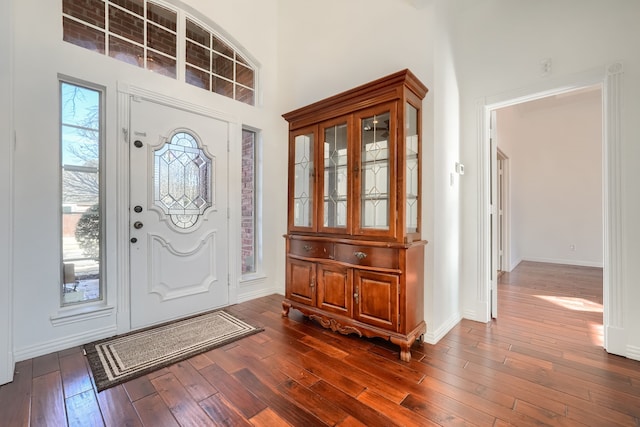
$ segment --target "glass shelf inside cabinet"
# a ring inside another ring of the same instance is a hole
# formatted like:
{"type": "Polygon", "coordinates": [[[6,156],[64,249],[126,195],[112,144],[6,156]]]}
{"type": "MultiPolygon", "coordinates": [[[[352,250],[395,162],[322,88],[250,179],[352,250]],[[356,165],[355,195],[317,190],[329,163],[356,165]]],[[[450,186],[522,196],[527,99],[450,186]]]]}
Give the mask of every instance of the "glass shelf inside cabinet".
{"type": "Polygon", "coordinates": [[[345,228],[347,225],[347,199],[348,191],[347,168],[347,123],[341,123],[324,129],[324,161],[323,165],[324,175],[324,227],[333,228],[345,228]]]}
{"type": "Polygon", "coordinates": [[[293,196],[294,210],[293,214],[294,218],[294,226],[301,227],[311,227],[313,223],[313,211],[312,207],[313,201],[313,189],[314,183],[313,170],[314,134],[308,134],[298,135],[295,137],[294,170],[295,178],[294,183],[293,196]]]}
{"type": "Polygon", "coordinates": [[[362,137],[361,144],[361,224],[362,228],[383,229],[389,229],[389,181],[390,177],[389,168],[390,164],[389,141],[389,131],[390,113],[386,112],[379,115],[374,115],[361,120],[361,133],[362,137]]]}

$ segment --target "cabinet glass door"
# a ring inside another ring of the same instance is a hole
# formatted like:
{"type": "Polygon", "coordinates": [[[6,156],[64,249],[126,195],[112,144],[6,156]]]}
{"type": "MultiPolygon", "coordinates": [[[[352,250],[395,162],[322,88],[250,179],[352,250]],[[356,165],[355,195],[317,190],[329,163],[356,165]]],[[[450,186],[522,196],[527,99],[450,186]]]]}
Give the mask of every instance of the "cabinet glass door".
{"type": "Polygon", "coordinates": [[[293,182],[292,209],[293,227],[313,227],[314,215],[313,203],[314,185],[314,132],[305,132],[294,136],[292,149],[293,165],[293,172],[294,177],[293,182]]]}
{"type": "Polygon", "coordinates": [[[359,168],[360,182],[359,186],[360,198],[360,229],[364,232],[368,230],[390,230],[392,222],[391,214],[392,198],[390,180],[393,175],[391,158],[392,154],[392,128],[390,111],[381,111],[383,112],[363,116],[360,120],[360,163],[359,168]]]}
{"type": "Polygon", "coordinates": [[[405,113],[405,147],[406,201],[406,234],[418,232],[419,220],[419,203],[418,196],[420,192],[419,183],[420,174],[418,125],[418,110],[411,104],[407,102],[405,113]]]}
{"type": "Polygon", "coordinates": [[[322,131],[324,137],[323,152],[324,150],[323,163],[324,178],[323,187],[323,227],[326,229],[343,229],[342,231],[347,228],[348,207],[348,158],[347,154],[348,134],[348,121],[342,121],[332,125],[330,124],[324,126],[322,131]]]}

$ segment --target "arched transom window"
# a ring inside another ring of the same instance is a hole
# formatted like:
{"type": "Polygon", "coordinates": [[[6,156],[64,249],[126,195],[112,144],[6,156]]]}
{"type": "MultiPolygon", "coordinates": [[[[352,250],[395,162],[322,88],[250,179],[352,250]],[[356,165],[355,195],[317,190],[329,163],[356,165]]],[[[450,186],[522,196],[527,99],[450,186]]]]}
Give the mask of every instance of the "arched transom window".
{"type": "Polygon", "coordinates": [[[256,69],[243,54],[222,36],[198,19],[175,7],[159,1],[139,0],[62,0],[63,39],[68,42],[122,61],[187,83],[251,105],[255,105],[256,69]]]}

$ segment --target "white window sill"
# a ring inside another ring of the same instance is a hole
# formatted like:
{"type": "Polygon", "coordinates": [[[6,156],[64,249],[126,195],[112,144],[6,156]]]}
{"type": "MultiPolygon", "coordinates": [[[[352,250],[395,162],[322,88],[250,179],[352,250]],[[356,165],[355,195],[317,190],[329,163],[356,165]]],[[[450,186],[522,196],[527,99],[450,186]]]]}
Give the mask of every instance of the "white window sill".
{"type": "Polygon", "coordinates": [[[65,307],[60,309],[57,313],[50,316],[51,324],[55,327],[88,320],[98,318],[111,316],[115,310],[113,306],[107,306],[100,304],[102,305],[88,305],[80,307],[65,307]]]}

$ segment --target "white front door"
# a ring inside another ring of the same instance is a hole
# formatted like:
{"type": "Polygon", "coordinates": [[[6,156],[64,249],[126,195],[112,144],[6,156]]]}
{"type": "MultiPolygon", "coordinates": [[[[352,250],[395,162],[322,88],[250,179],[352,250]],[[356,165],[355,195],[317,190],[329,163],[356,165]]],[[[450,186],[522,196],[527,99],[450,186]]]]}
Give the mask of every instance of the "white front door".
{"type": "Polygon", "coordinates": [[[130,147],[130,250],[131,328],[135,329],[217,308],[229,304],[228,274],[228,165],[227,146],[229,127],[228,122],[189,111],[145,100],[131,98],[130,147]]]}

